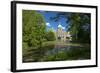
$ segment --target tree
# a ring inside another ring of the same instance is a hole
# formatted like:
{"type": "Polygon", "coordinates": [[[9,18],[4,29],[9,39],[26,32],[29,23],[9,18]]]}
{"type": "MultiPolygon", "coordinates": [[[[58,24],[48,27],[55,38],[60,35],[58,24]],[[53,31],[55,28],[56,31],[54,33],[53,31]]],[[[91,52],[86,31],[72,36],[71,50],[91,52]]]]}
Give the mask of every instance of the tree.
{"type": "Polygon", "coordinates": [[[48,41],[52,41],[56,40],[55,32],[54,31],[52,27],[46,34],[46,38],[48,41]]]}
{"type": "Polygon", "coordinates": [[[46,30],[45,20],[42,14],[41,15],[38,11],[30,10],[23,10],[22,14],[23,18],[22,17],[23,23],[23,43],[25,43],[30,47],[34,46],[35,47],[41,45],[42,45],[42,41],[43,41],[46,30]]]}

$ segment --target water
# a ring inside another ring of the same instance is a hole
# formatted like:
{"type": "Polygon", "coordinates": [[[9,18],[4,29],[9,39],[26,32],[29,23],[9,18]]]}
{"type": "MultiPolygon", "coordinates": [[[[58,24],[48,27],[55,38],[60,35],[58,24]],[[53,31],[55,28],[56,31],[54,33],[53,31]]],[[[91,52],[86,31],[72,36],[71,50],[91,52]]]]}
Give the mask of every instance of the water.
{"type": "Polygon", "coordinates": [[[27,54],[23,56],[23,62],[39,62],[52,61],[56,61],[71,60],[81,60],[90,59],[91,58],[90,51],[90,47],[85,45],[73,45],[75,44],[69,45],[65,45],[58,43],[60,44],[56,43],[56,44],[49,45],[51,44],[43,46],[33,49],[35,48],[29,49],[27,54]]]}

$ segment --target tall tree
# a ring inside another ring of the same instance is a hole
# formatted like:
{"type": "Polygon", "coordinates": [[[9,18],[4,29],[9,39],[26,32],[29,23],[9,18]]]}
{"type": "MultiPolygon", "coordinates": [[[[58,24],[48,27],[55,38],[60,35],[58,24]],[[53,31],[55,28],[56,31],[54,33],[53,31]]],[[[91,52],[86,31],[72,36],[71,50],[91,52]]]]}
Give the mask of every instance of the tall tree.
{"type": "Polygon", "coordinates": [[[25,44],[26,42],[28,46],[36,46],[39,45],[37,46],[41,45],[44,38],[44,35],[46,31],[45,19],[44,19],[43,15],[36,11],[32,10],[23,10],[22,14],[23,18],[22,17],[23,23],[23,41],[25,44]]]}
{"type": "Polygon", "coordinates": [[[56,40],[56,38],[55,33],[53,28],[52,28],[49,30],[48,31],[46,34],[46,38],[48,41],[52,41],[56,40]]]}

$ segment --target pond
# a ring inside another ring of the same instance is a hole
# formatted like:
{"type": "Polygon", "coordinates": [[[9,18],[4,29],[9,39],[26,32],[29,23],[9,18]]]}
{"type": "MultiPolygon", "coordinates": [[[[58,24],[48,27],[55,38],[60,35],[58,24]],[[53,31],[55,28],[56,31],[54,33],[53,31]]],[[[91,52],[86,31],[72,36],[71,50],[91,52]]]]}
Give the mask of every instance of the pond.
{"type": "Polygon", "coordinates": [[[51,44],[39,47],[34,49],[35,48],[28,48],[30,49],[26,52],[29,52],[25,55],[23,55],[23,61],[24,63],[31,62],[42,62],[53,61],[57,61],[72,60],[83,60],[90,59],[91,58],[91,54],[90,51],[91,53],[90,46],[91,45],[81,44],[73,44],[69,42],[70,43],[62,43],[58,42],[60,43],[51,44]]]}

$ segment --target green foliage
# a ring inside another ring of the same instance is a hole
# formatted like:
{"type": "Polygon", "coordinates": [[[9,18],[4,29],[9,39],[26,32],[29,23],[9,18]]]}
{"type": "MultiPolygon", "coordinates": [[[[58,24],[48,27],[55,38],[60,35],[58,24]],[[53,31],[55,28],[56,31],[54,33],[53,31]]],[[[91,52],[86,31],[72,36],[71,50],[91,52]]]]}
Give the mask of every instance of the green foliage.
{"type": "Polygon", "coordinates": [[[70,28],[69,29],[71,33],[73,36],[73,40],[77,41],[78,42],[89,42],[90,40],[90,15],[88,14],[83,14],[77,13],[75,14],[74,12],[72,15],[71,13],[70,20],[70,28]],[[84,28],[84,26],[85,26],[85,27],[84,28]],[[87,29],[87,30],[86,31],[86,29],[87,29]]]}
{"type": "Polygon", "coordinates": [[[48,41],[52,41],[56,40],[55,32],[53,30],[49,30],[46,34],[46,38],[48,41]]]}
{"type": "Polygon", "coordinates": [[[28,44],[24,42],[23,44],[22,42],[23,47],[22,45],[23,51],[22,49],[23,54],[23,58],[26,54],[27,56],[28,50],[28,44]]]}
{"type": "Polygon", "coordinates": [[[23,10],[22,14],[23,18],[23,41],[25,44],[26,42],[29,47],[33,46],[36,47],[34,46],[42,45],[42,44],[46,30],[45,20],[43,16],[43,15],[36,11],[32,10],[23,10]]]}
{"type": "Polygon", "coordinates": [[[75,49],[75,48],[70,49],[70,51],[64,52],[66,51],[61,51],[56,54],[52,55],[50,55],[44,58],[45,61],[56,61],[69,60],[77,60],[86,59],[90,59],[91,55],[90,54],[90,49],[85,47],[83,48],[79,48],[75,49]]]}

